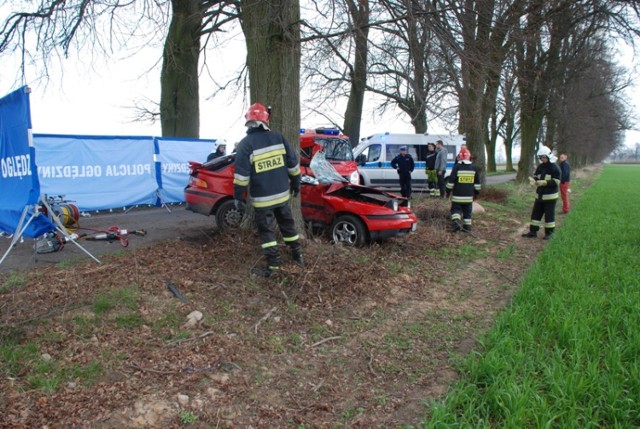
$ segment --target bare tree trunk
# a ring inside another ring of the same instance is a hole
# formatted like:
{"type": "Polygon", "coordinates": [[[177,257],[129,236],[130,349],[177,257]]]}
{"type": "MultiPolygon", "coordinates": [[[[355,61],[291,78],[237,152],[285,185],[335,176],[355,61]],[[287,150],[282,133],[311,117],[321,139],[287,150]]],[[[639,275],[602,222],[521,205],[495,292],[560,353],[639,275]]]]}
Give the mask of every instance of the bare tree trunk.
{"type": "Polygon", "coordinates": [[[200,48],[200,29],[203,18],[199,0],[172,0],[173,15],[165,43],[163,54],[163,62],[161,74],[161,95],[160,99],[161,127],[163,136],[194,138],[199,138],[199,84],[198,67],[200,48]]]}
{"type": "Polygon", "coordinates": [[[366,85],[367,74],[369,19],[369,0],[347,0],[347,4],[354,23],[355,57],[353,66],[351,70],[351,88],[345,113],[345,118],[343,127],[344,133],[350,137],[351,146],[356,146],[360,138],[362,115],[366,85]]]}
{"type": "MultiPolygon", "coordinates": [[[[299,152],[300,104],[300,7],[299,0],[271,0],[267,2],[260,0],[241,0],[242,26],[247,46],[247,64],[250,86],[250,94],[251,102],[259,102],[273,107],[270,123],[271,128],[280,131],[291,143],[296,151],[299,152]]],[[[291,200],[293,213],[299,227],[303,225],[299,197],[291,200]]]]}

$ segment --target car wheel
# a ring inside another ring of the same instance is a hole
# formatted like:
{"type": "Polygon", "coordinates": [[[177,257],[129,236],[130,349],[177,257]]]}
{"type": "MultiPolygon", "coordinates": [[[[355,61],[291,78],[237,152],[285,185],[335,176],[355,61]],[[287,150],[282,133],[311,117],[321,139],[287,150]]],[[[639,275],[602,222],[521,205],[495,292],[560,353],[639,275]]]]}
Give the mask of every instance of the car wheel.
{"type": "Polygon", "coordinates": [[[237,229],[239,228],[243,217],[243,213],[236,208],[233,200],[227,200],[221,204],[218,208],[216,212],[216,221],[218,229],[224,231],[224,230],[237,229]]]}
{"type": "Polygon", "coordinates": [[[363,246],[367,240],[367,232],[365,226],[361,220],[352,215],[343,215],[337,217],[334,221],[331,227],[331,237],[335,243],[340,243],[351,246],[363,246]]]}

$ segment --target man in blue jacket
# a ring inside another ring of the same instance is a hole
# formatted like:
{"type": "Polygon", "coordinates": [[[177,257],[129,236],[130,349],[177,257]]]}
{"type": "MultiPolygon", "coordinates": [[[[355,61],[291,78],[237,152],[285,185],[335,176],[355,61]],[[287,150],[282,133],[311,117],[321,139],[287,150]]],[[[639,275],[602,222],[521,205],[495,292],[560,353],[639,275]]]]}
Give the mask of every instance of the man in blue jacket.
{"type": "Polygon", "coordinates": [[[407,151],[407,146],[400,146],[400,152],[391,162],[391,167],[395,169],[398,172],[401,191],[401,195],[407,198],[411,198],[412,191],[411,180],[411,174],[414,169],[414,161],[411,155],[407,151]]]}

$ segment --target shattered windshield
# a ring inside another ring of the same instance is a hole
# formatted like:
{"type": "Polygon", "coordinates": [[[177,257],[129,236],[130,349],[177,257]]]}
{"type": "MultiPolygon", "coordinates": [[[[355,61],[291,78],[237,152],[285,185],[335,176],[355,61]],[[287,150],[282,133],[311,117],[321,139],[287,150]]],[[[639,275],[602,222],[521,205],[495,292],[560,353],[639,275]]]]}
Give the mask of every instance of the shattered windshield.
{"type": "Polygon", "coordinates": [[[325,156],[327,160],[336,161],[353,161],[354,158],[350,141],[346,139],[332,138],[316,138],[316,143],[324,146],[325,156]]]}

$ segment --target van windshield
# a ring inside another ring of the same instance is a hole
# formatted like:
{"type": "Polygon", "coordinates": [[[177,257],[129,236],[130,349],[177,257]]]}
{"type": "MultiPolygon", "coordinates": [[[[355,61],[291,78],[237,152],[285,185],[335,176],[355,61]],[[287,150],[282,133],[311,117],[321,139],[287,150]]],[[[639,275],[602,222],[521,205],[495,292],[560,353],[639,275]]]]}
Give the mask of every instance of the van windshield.
{"type": "Polygon", "coordinates": [[[354,158],[350,141],[346,139],[336,138],[316,138],[315,140],[317,144],[324,146],[325,156],[327,160],[336,161],[353,161],[354,158]]]}

